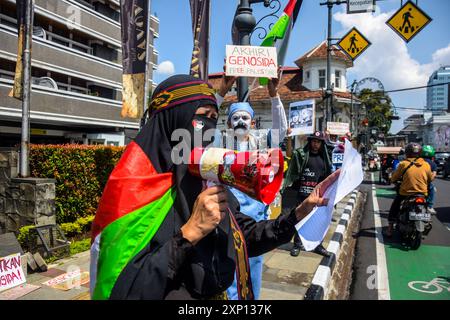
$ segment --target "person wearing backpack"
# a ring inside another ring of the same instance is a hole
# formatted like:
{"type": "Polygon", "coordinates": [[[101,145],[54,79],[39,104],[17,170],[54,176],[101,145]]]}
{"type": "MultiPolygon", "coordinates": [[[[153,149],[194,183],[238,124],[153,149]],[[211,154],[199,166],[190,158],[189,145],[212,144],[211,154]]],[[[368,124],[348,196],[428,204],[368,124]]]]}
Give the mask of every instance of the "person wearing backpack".
{"type": "Polygon", "coordinates": [[[393,202],[390,209],[388,219],[389,223],[388,228],[385,234],[387,237],[391,237],[393,233],[393,228],[398,216],[400,210],[401,202],[408,197],[417,194],[423,194],[424,196],[428,196],[428,188],[429,184],[432,180],[432,173],[430,165],[421,157],[422,147],[416,143],[409,143],[405,148],[406,159],[399,164],[397,170],[392,174],[391,181],[393,183],[399,182],[399,186],[396,197],[393,202]]]}

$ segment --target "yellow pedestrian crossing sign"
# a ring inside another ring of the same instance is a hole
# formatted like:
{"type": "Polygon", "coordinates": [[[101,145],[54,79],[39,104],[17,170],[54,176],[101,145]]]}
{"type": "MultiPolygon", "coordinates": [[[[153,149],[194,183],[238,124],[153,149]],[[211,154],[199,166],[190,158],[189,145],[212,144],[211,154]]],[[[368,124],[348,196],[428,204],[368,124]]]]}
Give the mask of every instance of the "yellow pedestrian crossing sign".
{"type": "Polygon", "coordinates": [[[362,35],[362,33],[354,27],[336,44],[353,60],[354,60],[364,51],[371,45],[370,41],[362,35]]]}
{"type": "Polygon", "coordinates": [[[432,21],[430,17],[416,5],[412,2],[408,1],[386,22],[402,39],[408,42],[423,29],[426,25],[432,21]]]}

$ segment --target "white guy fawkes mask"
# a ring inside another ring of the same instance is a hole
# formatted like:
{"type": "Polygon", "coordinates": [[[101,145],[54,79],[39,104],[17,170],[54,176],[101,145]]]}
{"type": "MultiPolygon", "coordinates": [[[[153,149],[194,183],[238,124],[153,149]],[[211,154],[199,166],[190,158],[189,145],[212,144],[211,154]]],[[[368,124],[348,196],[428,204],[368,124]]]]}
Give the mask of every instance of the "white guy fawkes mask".
{"type": "Polygon", "coordinates": [[[251,127],[251,123],[252,121],[250,113],[249,113],[245,111],[236,111],[232,116],[230,120],[231,125],[234,130],[236,135],[247,135],[251,127]]]}

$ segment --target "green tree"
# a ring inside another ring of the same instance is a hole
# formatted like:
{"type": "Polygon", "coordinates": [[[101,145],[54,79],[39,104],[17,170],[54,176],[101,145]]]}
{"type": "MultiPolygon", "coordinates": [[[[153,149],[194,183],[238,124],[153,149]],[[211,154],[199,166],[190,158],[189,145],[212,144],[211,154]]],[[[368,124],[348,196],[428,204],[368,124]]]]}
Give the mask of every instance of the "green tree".
{"type": "Polygon", "coordinates": [[[378,127],[379,131],[387,134],[391,128],[392,122],[393,110],[391,109],[392,103],[390,97],[382,91],[374,91],[370,89],[364,89],[359,93],[358,97],[361,101],[366,107],[368,120],[369,120],[369,127],[378,127]]]}

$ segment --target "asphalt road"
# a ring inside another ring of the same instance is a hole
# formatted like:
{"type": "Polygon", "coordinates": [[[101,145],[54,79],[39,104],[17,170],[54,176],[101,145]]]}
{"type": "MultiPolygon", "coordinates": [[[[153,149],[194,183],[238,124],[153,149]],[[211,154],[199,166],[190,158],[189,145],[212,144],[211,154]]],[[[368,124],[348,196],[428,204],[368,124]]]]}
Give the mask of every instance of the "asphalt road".
{"type": "Polygon", "coordinates": [[[418,250],[411,250],[401,245],[398,234],[394,234],[393,239],[384,239],[382,233],[387,225],[387,215],[395,193],[391,186],[378,185],[378,171],[374,174],[366,173],[366,179],[360,189],[368,195],[361,221],[359,232],[354,235],[357,239],[357,243],[350,299],[357,300],[410,300],[424,300],[428,299],[445,300],[450,300],[450,179],[444,180],[439,177],[435,182],[437,192],[434,206],[437,213],[432,219],[433,228],[418,250]]]}

